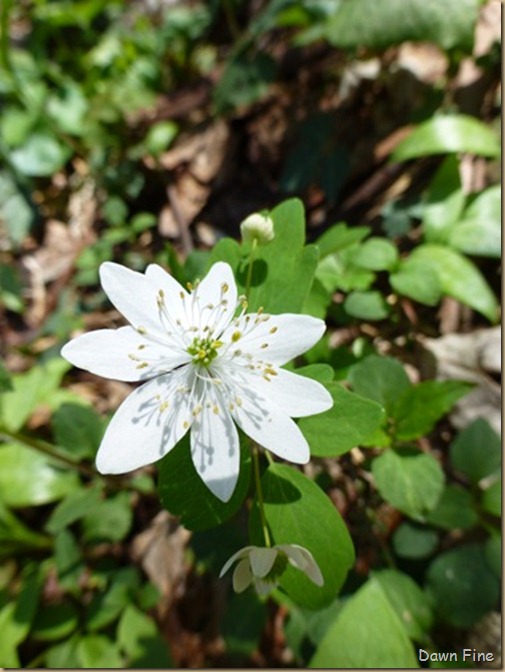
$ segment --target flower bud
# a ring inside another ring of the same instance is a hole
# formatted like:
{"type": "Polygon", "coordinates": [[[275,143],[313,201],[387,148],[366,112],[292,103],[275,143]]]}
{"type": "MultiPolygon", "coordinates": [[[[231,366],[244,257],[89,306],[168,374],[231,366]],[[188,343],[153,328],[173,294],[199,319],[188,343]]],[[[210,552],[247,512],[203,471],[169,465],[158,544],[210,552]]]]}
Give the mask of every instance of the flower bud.
{"type": "Polygon", "coordinates": [[[240,225],[241,234],[244,242],[253,242],[255,239],[259,245],[266,244],[272,240],[275,237],[273,221],[269,216],[259,213],[253,213],[243,220],[240,225]]]}

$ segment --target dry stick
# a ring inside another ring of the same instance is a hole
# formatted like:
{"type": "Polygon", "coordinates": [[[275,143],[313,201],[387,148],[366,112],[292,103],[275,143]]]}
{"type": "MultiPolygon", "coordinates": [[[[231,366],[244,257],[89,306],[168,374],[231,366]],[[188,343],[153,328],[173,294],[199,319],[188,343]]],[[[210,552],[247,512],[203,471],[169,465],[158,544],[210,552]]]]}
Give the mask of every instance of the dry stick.
{"type": "Polygon", "coordinates": [[[170,183],[167,187],[167,196],[177,225],[179,230],[182,244],[186,255],[190,253],[193,249],[193,242],[189,230],[189,223],[182,213],[179,207],[179,198],[177,194],[175,186],[170,183]]]}

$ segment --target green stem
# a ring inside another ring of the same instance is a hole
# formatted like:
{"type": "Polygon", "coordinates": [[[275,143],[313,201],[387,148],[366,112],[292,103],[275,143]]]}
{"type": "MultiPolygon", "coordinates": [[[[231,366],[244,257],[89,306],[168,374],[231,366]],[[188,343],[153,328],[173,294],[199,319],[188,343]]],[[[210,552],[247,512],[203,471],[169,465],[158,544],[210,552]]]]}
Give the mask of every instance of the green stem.
{"type": "Polygon", "coordinates": [[[50,457],[59,461],[68,467],[77,471],[82,475],[88,478],[93,479],[99,478],[105,483],[107,487],[115,491],[124,490],[129,490],[135,492],[143,492],[126,477],[119,475],[110,476],[99,473],[94,469],[81,462],[79,458],[74,458],[59,450],[54,445],[36,438],[19,433],[10,431],[0,426],[0,439],[18,442],[50,457]]]}
{"type": "Polygon", "coordinates": [[[266,546],[270,547],[272,546],[264,509],[264,503],[260,477],[259,462],[259,452],[257,446],[253,443],[253,458],[255,482],[257,497],[259,506],[260,518],[266,546]]]}
{"type": "Polygon", "coordinates": [[[235,42],[239,41],[240,35],[240,30],[236,19],[234,10],[230,1],[231,0],[223,0],[222,5],[225,16],[225,18],[230,34],[235,42]]]}
{"type": "Polygon", "coordinates": [[[7,72],[11,73],[11,65],[9,55],[9,18],[12,5],[12,0],[4,0],[1,7],[0,22],[0,57],[2,66],[7,72]]]}
{"type": "Polygon", "coordinates": [[[252,242],[251,252],[250,252],[248,269],[247,273],[245,293],[248,300],[249,299],[249,295],[252,279],[252,273],[254,261],[254,258],[258,242],[256,237],[252,242]]]}
{"type": "Polygon", "coordinates": [[[61,452],[51,444],[41,440],[15,432],[12,432],[4,428],[0,428],[0,437],[9,440],[14,440],[55,459],[78,471],[84,475],[90,477],[94,477],[97,475],[95,471],[66,454],[61,452]]]}

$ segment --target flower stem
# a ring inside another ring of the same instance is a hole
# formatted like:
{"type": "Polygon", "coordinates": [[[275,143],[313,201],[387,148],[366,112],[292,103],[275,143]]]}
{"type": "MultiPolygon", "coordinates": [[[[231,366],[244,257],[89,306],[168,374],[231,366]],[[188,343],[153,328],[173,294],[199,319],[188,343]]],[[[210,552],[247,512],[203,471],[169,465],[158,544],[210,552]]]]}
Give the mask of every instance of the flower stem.
{"type": "Polygon", "coordinates": [[[24,445],[59,461],[68,467],[77,471],[83,476],[92,479],[98,478],[105,483],[107,487],[115,491],[127,489],[135,492],[137,491],[142,492],[142,488],[139,488],[126,477],[119,475],[111,476],[99,473],[93,468],[82,463],[80,458],[75,458],[61,451],[52,444],[42,440],[16,432],[12,432],[0,426],[0,440],[14,441],[24,445]]]}
{"type": "Polygon", "coordinates": [[[254,238],[252,242],[251,251],[249,257],[249,261],[246,281],[246,285],[245,292],[247,299],[249,299],[249,294],[251,286],[252,279],[252,275],[254,260],[256,249],[258,242],[257,238],[254,238]]]}
{"type": "Polygon", "coordinates": [[[63,453],[50,443],[28,436],[16,432],[12,432],[4,428],[0,428],[0,437],[10,440],[14,440],[64,463],[68,466],[78,471],[82,474],[89,477],[93,477],[97,475],[95,471],[66,454],[63,453]]]}
{"type": "Polygon", "coordinates": [[[259,463],[259,452],[257,447],[254,443],[252,452],[253,454],[254,471],[256,490],[259,508],[261,523],[265,541],[265,545],[268,547],[272,546],[264,509],[264,504],[263,495],[260,478],[259,463]]]}

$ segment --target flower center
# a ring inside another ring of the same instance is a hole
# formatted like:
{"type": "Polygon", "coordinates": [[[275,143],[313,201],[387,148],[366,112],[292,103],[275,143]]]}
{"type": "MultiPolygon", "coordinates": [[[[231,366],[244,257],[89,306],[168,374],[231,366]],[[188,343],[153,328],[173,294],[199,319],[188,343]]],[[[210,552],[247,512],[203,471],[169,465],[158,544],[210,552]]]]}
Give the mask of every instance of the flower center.
{"type": "Polygon", "coordinates": [[[187,348],[187,352],[192,356],[192,360],[194,364],[199,364],[208,367],[218,354],[218,350],[223,344],[221,341],[210,338],[203,338],[195,337],[191,345],[187,348]]]}

